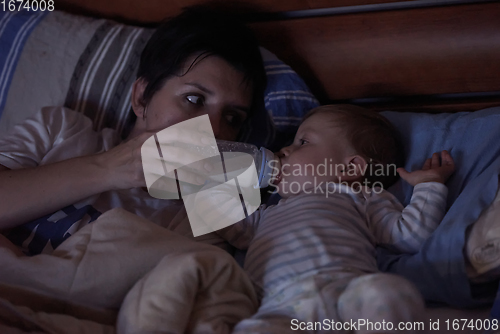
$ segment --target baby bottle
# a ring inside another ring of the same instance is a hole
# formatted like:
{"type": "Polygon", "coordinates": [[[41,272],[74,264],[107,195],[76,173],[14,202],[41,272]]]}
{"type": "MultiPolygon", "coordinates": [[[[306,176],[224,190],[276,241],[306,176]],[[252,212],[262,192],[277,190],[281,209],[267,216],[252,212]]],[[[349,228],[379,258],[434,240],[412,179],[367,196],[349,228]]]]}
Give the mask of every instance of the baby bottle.
{"type": "Polygon", "coordinates": [[[278,156],[264,147],[258,148],[255,145],[247,143],[235,142],[220,140],[216,140],[217,145],[220,152],[224,157],[224,152],[236,152],[245,153],[251,156],[255,164],[258,177],[258,188],[264,188],[270,185],[279,174],[281,167],[280,160],[278,156]]]}

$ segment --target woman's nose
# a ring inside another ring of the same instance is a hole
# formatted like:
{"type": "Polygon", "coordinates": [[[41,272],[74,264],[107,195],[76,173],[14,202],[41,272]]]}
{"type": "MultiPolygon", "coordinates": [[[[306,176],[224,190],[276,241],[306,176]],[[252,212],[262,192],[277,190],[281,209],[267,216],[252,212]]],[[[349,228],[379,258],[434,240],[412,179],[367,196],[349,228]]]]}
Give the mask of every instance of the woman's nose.
{"type": "Polygon", "coordinates": [[[223,135],[221,130],[222,128],[221,124],[222,120],[222,112],[218,113],[213,113],[209,115],[209,117],[213,131],[215,138],[219,139],[223,139],[224,138],[219,138],[223,135]]]}
{"type": "Polygon", "coordinates": [[[226,111],[222,106],[220,109],[216,108],[212,109],[209,113],[209,117],[214,134],[215,138],[223,140],[232,141],[236,140],[237,135],[239,130],[236,130],[230,126],[226,118],[226,111]]]}

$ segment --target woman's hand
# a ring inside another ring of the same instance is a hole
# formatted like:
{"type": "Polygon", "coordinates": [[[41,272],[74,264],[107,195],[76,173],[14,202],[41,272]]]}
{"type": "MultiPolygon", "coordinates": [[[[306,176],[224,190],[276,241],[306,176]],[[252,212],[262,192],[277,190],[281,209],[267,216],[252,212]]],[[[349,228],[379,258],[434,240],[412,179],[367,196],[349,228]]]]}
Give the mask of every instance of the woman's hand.
{"type": "Polygon", "coordinates": [[[203,185],[210,174],[215,173],[222,173],[222,167],[221,160],[215,139],[212,134],[211,136],[205,133],[202,128],[170,127],[157,133],[156,136],[163,158],[164,165],[166,171],[171,172],[175,169],[180,183],[185,183],[197,185],[203,185]]]}
{"type": "Polygon", "coordinates": [[[177,192],[177,186],[173,170],[176,169],[179,180],[191,184],[199,185],[204,184],[207,174],[215,168],[208,160],[204,160],[207,156],[213,156],[217,151],[215,150],[216,144],[214,140],[202,134],[188,131],[179,131],[168,128],[157,133],[149,132],[143,133],[121,144],[106,152],[96,155],[97,164],[103,168],[111,189],[125,189],[146,186],[145,174],[151,180],[158,180],[162,183],[155,186],[177,192]],[[158,144],[161,150],[162,158],[158,150],[158,144]]]}
{"type": "Polygon", "coordinates": [[[146,187],[145,183],[141,157],[141,145],[155,133],[146,132],[126,141],[106,152],[95,155],[97,165],[104,170],[104,174],[103,181],[107,183],[109,189],[126,189],[138,187],[146,187]]]}
{"type": "Polygon", "coordinates": [[[401,178],[413,186],[420,183],[427,182],[438,182],[444,184],[453,173],[455,169],[455,164],[450,154],[445,149],[441,153],[441,162],[440,160],[439,153],[434,153],[431,158],[426,160],[421,170],[417,170],[412,172],[408,172],[403,168],[398,168],[397,171],[401,178]]]}

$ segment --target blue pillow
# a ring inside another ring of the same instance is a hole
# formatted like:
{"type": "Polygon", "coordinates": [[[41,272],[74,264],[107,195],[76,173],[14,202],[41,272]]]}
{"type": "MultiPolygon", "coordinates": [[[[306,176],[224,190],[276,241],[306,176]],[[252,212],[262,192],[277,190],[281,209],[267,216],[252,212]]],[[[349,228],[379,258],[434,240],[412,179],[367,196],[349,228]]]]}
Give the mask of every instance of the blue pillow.
{"type": "MultiPolygon", "coordinates": [[[[455,160],[456,170],[447,183],[449,191],[447,206],[449,210],[438,228],[423,246],[420,252],[413,256],[392,254],[384,250],[379,251],[379,265],[382,270],[389,271],[403,275],[415,283],[426,299],[442,302],[458,307],[468,307],[483,306],[494,299],[494,294],[489,298],[479,300],[472,297],[469,283],[466,276],[463,249],[465,242],[465,234],[467,227],[476,221],[481,213],[494,199],[498,186],[498,176],[500,172],[500,106],[473,112],[463,112],[452,114],[435,114],[413,113],[383,112],[382,114],[392,122],[400,133],[407,158],[405,168],[410,171],[421,168],[423,162],[435,152],[447,149],[455,160]]],[[[400,180],[389,189],[405,206],[410,201],[413,187],[400,180]]]]}
{"type": "Polygon", "coordinates": [[[240,140],[254,144],[258,146],[263,146],[273,151],[277,151],[281,148],[290,144],[292,141],[303,117],[308,111],[318,106],[319,103],[300,76],[291,68],[266,49],[261,48],[261,52],[263,59],[268,82],[264,95],[264,107],[259,110],[248,125],[243,130],[240,140]]]}

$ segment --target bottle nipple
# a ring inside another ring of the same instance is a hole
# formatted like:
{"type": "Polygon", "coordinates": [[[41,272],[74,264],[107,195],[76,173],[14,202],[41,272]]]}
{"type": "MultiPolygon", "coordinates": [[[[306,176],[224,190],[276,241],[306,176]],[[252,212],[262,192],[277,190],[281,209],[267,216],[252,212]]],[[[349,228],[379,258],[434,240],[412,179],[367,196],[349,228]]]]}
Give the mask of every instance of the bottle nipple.
{"type": "Polygon", "coordinates": [[[281,174],[281,162],[278,156],[266,148],[262,147],[260,150],[262,154],[262,158],[261,165],[259,171],[260,171],[259,176],[259,188],[265,188],[275,183],[279,178],[281,174]]]}

